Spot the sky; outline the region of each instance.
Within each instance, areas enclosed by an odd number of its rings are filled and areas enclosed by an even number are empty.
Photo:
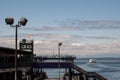
[[[74,55],[78,57],[120,57],[120,7],[119,2],[120,4],[120,0],[0,0],[0,28],[1,26],[0,33],[0,46],[5,47],[15,48],[14,43],[15,28],[10,27],[10,26],[5,24],[5,18],[14,18],[14,25],[16,25],[21,17],[24,17],[28,19],[26,26],[23,26],[19,27],[18,32],[18,42],[23,39],[32,40],[34,40],[34,54],[41,55],[57,55],[58,53],[58,43],[62,42],[62,46],[60,46],[61,54],[62,55]],[[30,35],[29,37],[27,36]]]

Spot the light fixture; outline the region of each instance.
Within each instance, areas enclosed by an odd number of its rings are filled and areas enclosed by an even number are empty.
[[[22,17],[19,22],[22,26],[25,26],[28,20],[26,18]]]
[[[5,18],[5,21],[7,25],[11,25],[12,27],[16,27],[16,26],[19,27],[22,25],[23,26],[25,26],[28,20],[26,18],[22,17],[20,20],[19,22],[18,20],[18,24],[14,26],[13,26],[14,20],[13,18]]]
[[[61,42],[57,45],[61,46],[63,44]]]
[[[62,44],[62,42],[59,42],[58,45],[58,70],[59,68],[58,74],[59,72],[58,80],[60,80],[60,47]]]
[[[26,18],[22,17],[20,20],[19,22],[18,20],[18,24],[14,25],[13,26],[14,20],[13,18],[5,18],[5,20],[6,24],[12,26],[10,27],[15,27],[15,79],[13,80],[17,80],[17,54],[18,56],[17,51],[17,39],[18,35],[17,37],[18,31],[18,27],[25,26],[28,20]]]
[[[12,18],[6,18],[5,21],[7,25],[12,25],[14,23],[14,19]]]

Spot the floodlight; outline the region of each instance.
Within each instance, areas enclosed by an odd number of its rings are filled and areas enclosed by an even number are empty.
[[[21,18],[19,22],[18,20],[18,24],[14,25],[13,26],[14,20],[13,18],[5,18],[5,20],[6,24],[12,26],[10,27],[15,27],[15,64],[14,62],[15,66],[15,79],[13,80],[17,80],[17,54],[18,56],[17,49],[17,38],[18,40],[17,36],[18,32],[18,27],[25,26],[28,20],[25,18]]]
[[[12,25],[14,23],[14,19],[12,18],[5,18],[5,21],[7,25]]]
[[[57,45],[61,46],[63,44],[61,42]]]
[[[28,20],[26,18],[22,17],[19,22],[21,24],[19,25],[25,26]]]

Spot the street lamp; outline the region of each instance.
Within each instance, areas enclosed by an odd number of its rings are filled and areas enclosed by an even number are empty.
[[[60,46],[62,45],[61,41],[59,44],[58,42],[58,63],[59,75],[58,79],[60,80]]]
[[[17,80],[17,36],[18,32],[16,31],[18,31],[18,27],[25,26],[28,20],[26,18],[22,17],[20,20],[19,22],[18,20],[18,24],[14,25],[13,26],[14,20],[13,18],[5,18],[5,20],[6,24],[12,26],[10,27],[15,27],[15,66],[14,64],[15,68],[15,80]]]

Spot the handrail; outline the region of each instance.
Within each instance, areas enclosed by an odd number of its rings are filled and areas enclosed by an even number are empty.
[[[88,72],[84,70],[76,65],[72,63],[71,62],[71,67],[75,69],[79,72],[87,76],[88,77],[94,77],[100,80],[107,80],[107,79],[100,75],[94,72]]]
[[[86,71],[72,63],[71,62],[71,67],[75,69],[79,72],[86,75],[87,77],[88,75],[87,71]]]

